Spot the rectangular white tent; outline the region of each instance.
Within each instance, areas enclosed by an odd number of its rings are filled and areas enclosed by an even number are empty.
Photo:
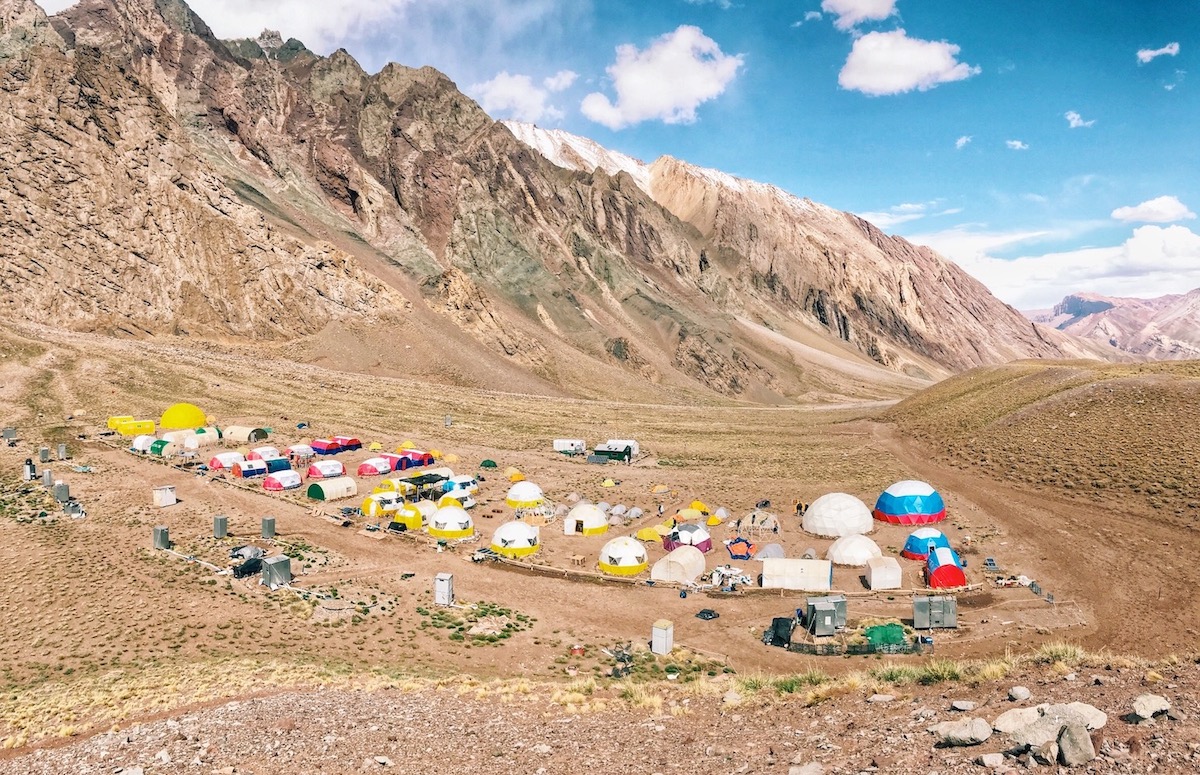
[[[902,568],[895,557],[872,557],[867,561],[866,579],[870,589],[899,589],[902,585]]]
[[[832,589],[832,563],[828,560],[815,560],[780,558],[767,558],[762,561],[763,569],[761,587],[766,588],[811,591],[826,591]]]

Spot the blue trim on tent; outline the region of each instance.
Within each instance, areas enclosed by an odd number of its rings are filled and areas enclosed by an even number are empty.
[[[895,496],[885,491],[879,497],[875,506],[875,510],[891,515],[919,514],[924,515],[937,515],[945,512],[945,504],[940,494],[935,491],[928,495],[913,495]]]

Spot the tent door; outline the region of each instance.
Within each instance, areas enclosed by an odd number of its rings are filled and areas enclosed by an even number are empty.
[[[577,534],[582,534],[584,529],[582,520],[577,520],[574,522],[574,526],[571,532]]]

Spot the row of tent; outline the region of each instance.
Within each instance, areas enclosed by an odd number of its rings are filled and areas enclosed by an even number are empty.
[[[872,532],[874,520],[891,524],[914,525],[931,524],[945,519],[946,509],[941,495],[927,483],[913,480],[904,480],[891,485],[879,497],[873,511],[855,496],[844,493],[830,493],[817,498],[804,512],[802,519],[802,530],[817,536],[835,538],[856,534],[864,534]]]

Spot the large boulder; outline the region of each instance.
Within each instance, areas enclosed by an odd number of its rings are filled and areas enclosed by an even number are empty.
[[[1151,694],[1142,694],[1135,699],[1133,703],[1133,713],[1138,717],[1142,719],[1149,719],[1160,713],[1164,713],[1170,710],[1171,706],[1169,701],[1165,698],[1159,695]]]
[[[984,719],[972,717],[954,721],[943,722],[930,728],[931,732],[941,737],[940,745],[952,747],[977,745],[987,740],[992,735],[992,726]]]
[[[1031,723],[1012,732],[1011,737],[1018,746],[1029,748],[1037,748],[1048,742],[1057,740],[1060,731],[1065,725],[1078,724],[1085,729],[1097,729],[1103,727],[1107,719],[1107,715],[1092,706],[1082,703],[1046,705],[1045,707],[1039,706],[1040,716]]]
[[[1004,712],[993,722],[993,727],[996,731],[1006,734],[1010,734],[1036,721],[1041,715],[1042,707],[1030,707],[1028,708],[1015,708]]]
[[[1086,727],[1079,723],[1071,723],[1062,727],[1057,738],[1059,763],[1065,766],[1072,767],[1083,765],[1096,757],[1096,753],[1093,743]]]

